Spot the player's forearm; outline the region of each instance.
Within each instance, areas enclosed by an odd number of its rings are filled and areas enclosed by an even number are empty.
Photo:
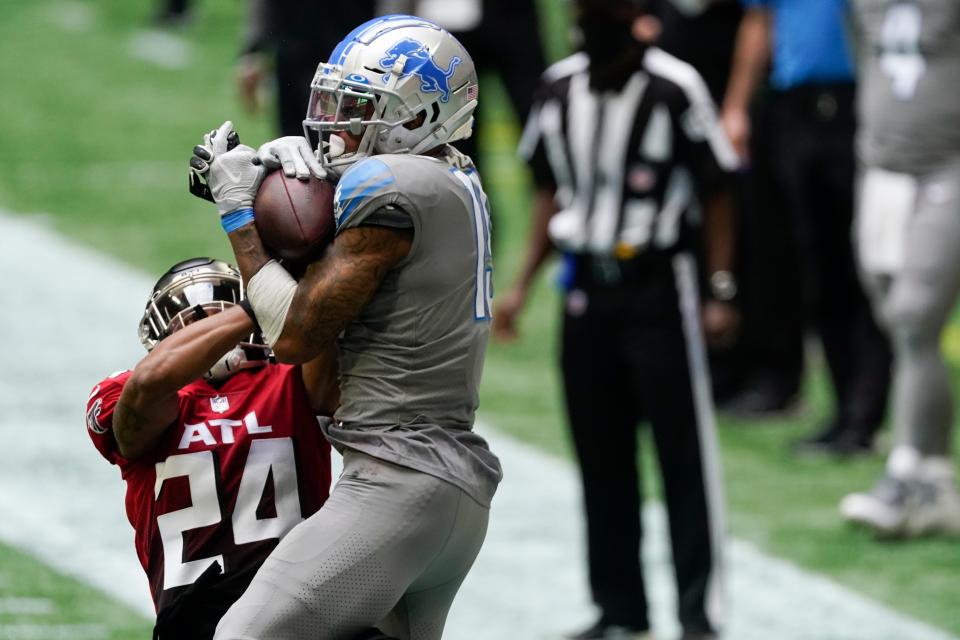
[[[175,394],[179,389],[201,377],[225,354],[250,335],[255,330],[252,320],[240,306],[235,306],[193,323],[177,331],[157,344],[155,348],[134,369],[131,381],[138,381],[145,391],[155,395]]]
[[[412,241],[412,233],[408,231],[373,226],[348,229],[339,234],[322,258],[310,265],[297,287],[284,319],[282,332],[272,346],[279,361],[299,364],[311,360],[331,344],[351,321],[356,318],[375,292],[386,273],[408,254]]]
[[[527,249],[523,264],[515,282],[515,289],[527,291],[546,260],[552,254],[553,246],[549,238],[548,229],[550,220],[557,211],[555,200],[555,193],[553,189],[540,188],[534,193],[533,214],[532,225],[528,236]]]
[[[338,354],[336,345],[332,340],[316,357],[302,366],[302,374],[304,382],[312,408],[319,415],[332,416],[339,404],[339,371]]]
[[[735,251],[735,238],[736,220],[733,196],[731,188],[722,188],[712,193],[705,198],[704,206],[705,212],[704,228],[705,234],[705,257],[708,274],[713,274],[719,272],[732,272],[734,267]]]
[[[176,417],[178,408],[177,393],[179,389],[202,376],[226,353],[253,331],[253,323],[243,309],[234,307],[187,326],[161,341],[135,368],[125,385],[117,406],[113,422],[113,430],[122,455],[128,459],[135,459],[148,451]]]
[[[771,30],[770,14],[768,10],[756,8],[747,11],[739,27],[730,79],[722,106],[723,110],[747,110],[757,87],[764,74],[770,57]]]
[[[301,284],[296,290],[284,319],[281,332],[271,345],[278,361],[293,364],[305,364],[318,356],[326,346],[334,342],[352,318],[356,317],[375,289],[337,280],[340,270],[338,266],[320,261],[309,268]]]
[[[235,255],[238,267],[243,277],[244,282],[248,283],[263,266],[272,259],[261,239],[255,225],[251,223],[227,234]]]

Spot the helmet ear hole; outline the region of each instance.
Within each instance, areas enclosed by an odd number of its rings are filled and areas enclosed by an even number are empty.
[[[427,114],[425,109],[422,109],[415,118],[401,125],[405,128],[409,130],[415,130],[421,127],[425,123]]]

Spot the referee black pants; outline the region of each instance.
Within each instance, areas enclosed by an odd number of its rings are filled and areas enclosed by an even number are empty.
[[[603,622],[647,630],[649,623],[640,554],[641,526],[640,476],[637,465],[637,431],[640,420],[651,424],[662,477],[678,591],[679,619],[686,633],[715,631],[719,614],[719,569],[723,514],[714,421],[700,320],[694,260],[683,255],[649,266],[627,286],[593,287],[582,278],[567,295],[563,334],[562,365],[569,422],[580,465],[586,512],[590,585],[595,603],[602,609]]]

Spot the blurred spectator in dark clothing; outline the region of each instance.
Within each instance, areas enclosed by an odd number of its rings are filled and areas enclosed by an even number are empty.
[[[753,102],[754,134],[750,141],[750,155],[754,160],[752,168],[737,175],[736,188],[738,214],[736,274],[738,305],[742,313],[742,330],[738,342],[730,348],[711,348],[710,355],[715,398],[721,410],[743,417],[762,417],[781,413],[794,407],[799,395],[803,356],[802,304],[798,296],[800,275],[794,258],[793,225],[787,220],[769,167],[771,129],[769,100],[761,98]],[[662,25],[657,46],[693,65],[704,78],[715,102],[723,102],[731,70],[737,34],[743,11],[740,0],[651,0],[651,10]]]
[[[532,105],[534,94],[545,66],[542,42],[535,0],[379,0],[377,4],[378,14],[403,13],[415,15],[435,22],[451,32],[471,54],[480,77],[481,93],[484,89],[484,76],[494,73],[499,76],[513,107],[519,122],[526,122]],[[477,152],[480,125],[471,137],[454,145],[481,165]],[[484,100],[480,100],[480,105],[475,112],[475,125],[483,121]]]
[[[656,46],[692,65],[703,77],[715,102],[720,103],[725,95],[727,82],[730,74],[737,31],[743,11],[738,0],[649,0],[650,11],[661,23],[661,32]]]
[[[772,61],[773,117],[776,134],[772,142],[772,169],[796,228],[802,279],[801,291],[810,322],[819,332],[836,400],[836,411],[823,429],[801,443],[803,447],[844,455],[869,451],[884,414],[890,378],[890,348],[876,324],[855,270],[851,237],[854,179],[854,65],[846,39],[846,0],[741,0],[747,9],[739,31],[733,69],[722,110],[723,125],[741,156],[748,157],[751,127],[749,107],[755,90]]]
[[[158,4],[156,11],[153,18],[154,24],[159,27],[177,27],[182,25],[189,21],[192,15],[191,4],[191,0],[162,0]]]
[[[374,0],[351,0],[341,3],[332,3],[321,0],[248,0],[248,17],[242,52],[237,71],[237,81],[241,98],[247,108],[254,111],[260,108],[260,92],[262,84],[272,64],[276,84],[279,130],[281,135],[303,135],[302,122],[306,114],[311,82],[319,63],[324,62],[346,32],[374,17]]]

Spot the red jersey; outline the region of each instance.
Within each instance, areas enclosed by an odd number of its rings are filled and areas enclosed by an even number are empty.
[[[218,562],[224,583],[234,574],[241,583],[225,590],[235,600],[271,551],[290,529],[319,509],[328,496],[331,479],[330,450],[309,403],[299,367],[271,363],[259,368],[239,371],[217,389],[201,379],[179,390],[179,415],[153,450],[134,462],[121,457],[112,429],[112,415],[130,371],[116,373],[94,387],[87,404],[87,429],[96,447],[105,458],[118,466],[127,485],[126,504],[127,517],[135,530],[136,550],[149,579],[152,594],[158,613],[171,604],[206,571],[205,580],[218,571],[213,566]]]

